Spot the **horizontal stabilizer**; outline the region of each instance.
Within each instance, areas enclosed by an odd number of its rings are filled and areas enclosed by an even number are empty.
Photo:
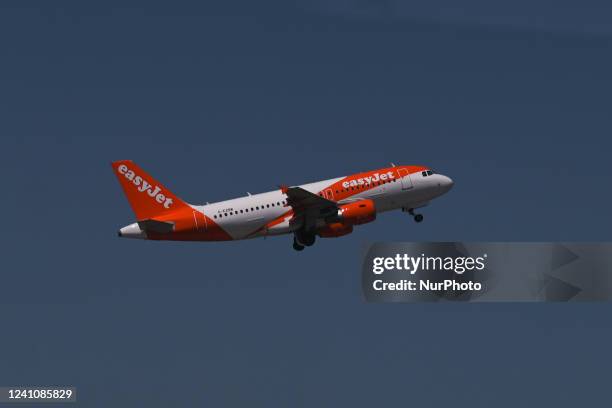
[[[152,232],[164,234],[172,232],[174,229],[174,223],[170,222],[166,222],[149,219],[145,219],[147,220],[138,221],[138,225],[142,231],[148,232]]]

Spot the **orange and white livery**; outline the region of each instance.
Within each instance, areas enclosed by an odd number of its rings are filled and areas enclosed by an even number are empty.
[[[454,182],[448,177],[435,173],[425,166],[395,166],[297,186],[283,186],[276,190],[204,205],[187,204],[130,160],[112,162],[113,169],[136,216],[137,222],[120,229],[119,236],[124,237],[157,240],[192,241],[226,241],[285,234],[294,234],[293,246],[297,251],[313,245],[317,236],[323,238],[338,237],[352,233],[354,226],[374,221],[378,213],[398,209],[410,213],[416,222],[422,222],[422,214],[415,214],[414,210],[428,204],[431,200],[444,194],[452,188]]]

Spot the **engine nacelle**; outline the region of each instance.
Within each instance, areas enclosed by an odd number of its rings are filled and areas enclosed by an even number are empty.
[[[344,224],[339,222],[335,222],[330,224],[329,224],[322,228],[318,230],[318,235],[323,238],[327,238],[338,237],[349,234],[353,231],[353,226]]]
[[[348,204],[342,205],[338,212],[338,216],[343,224],[350,225],[359,225],[374,221],[376,218],[376,214],[375,205],[373,201],[369,199],[364,199]]]
[[[375,203],[369,199],[365,199],[340,206],[337,216],[330,217],[326,220],[327,224],[318,230],[318,235],[323,238],[338,237],[353,233],[353,226],[363,224],[374,221],[376,217]]]

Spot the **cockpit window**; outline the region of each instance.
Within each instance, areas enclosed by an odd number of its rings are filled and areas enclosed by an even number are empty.
[[[422,171],[422,176],[425,177],[429,176],[434,174],[434,172],[430,170],[425,170],[427,171]]]
[[[422,174],[423,177],[426,177],[427,175],[427,171],[423,171]]]
[[[434,172],[430,170],[428,170],[427,173],[427,175],[431,175],[435,173]]]

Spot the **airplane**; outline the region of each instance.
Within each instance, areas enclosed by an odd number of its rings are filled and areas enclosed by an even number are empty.
[[[399,209],[410,214],[418,224],[423,220],[423,214],[414,213],[416,209],[426,206],[431,200],[448,192],[454,184],[451,178],[434,172],[426,166],[394,166],[296,186],[281,186],[273,191],[228,200],[204,205],[187,204],[130,160],[112,162],[113,169],[138,221],[119,229],[119,237],[155,240],[184,241],[227,241],[288,234],[293,234],[293,247],[297,252],[313,245],[317,237],[324,238],[340,237],[352,233],[354,227],[374,221],[379,213]]]

